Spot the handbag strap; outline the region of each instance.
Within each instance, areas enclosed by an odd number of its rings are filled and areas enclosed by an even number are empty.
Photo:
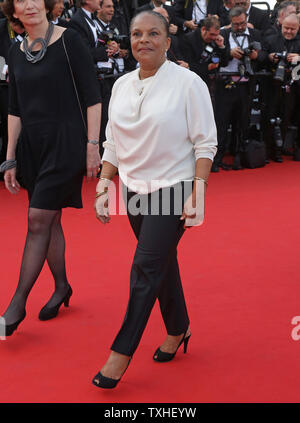
[[[75,81],[74,76],[69,58],[65,44],[64,36],[64,32],[62,35],[62,40],[64,49],[67,59],[70,71],[72,78],[73,84],[75,91],[79,107],[82,119],[86,131],[87,133],[87,128],[86,123],[84,118],[80,101],[76,85]]]

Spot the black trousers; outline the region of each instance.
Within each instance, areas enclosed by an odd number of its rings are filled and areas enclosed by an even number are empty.
[[[104,152],[103,143],[106,139],[106,135],[105,135],[107,123],[108,121],[108,111],[112,88],[115,81],[115,79],[113,78],[109,78],[107,79],[103,79],[99,80],[99,84],[101,93],[102,101],[102,108],[101,119],[100,134],[99,139],[100,143],[99,148],[100,146],[100,151],[99,151],[102,158]]]
[[[249,82],[238,83],[232,88],[225,88],[225,85],[223,81],[219,81],[216,83],[215,98],[215,118],[217,130],[218,144],[218,150],[214,160],[216,164],[220,163],[226,151],[226,147],[227,132],[228,128],[231,123],[243,133],[243,139],[247,139],[249,122],[250,100],[251,87]]]
[[[8,139],[7,125],[8,117],[8,85],[0,85],[0,135],[1,139],[0,154],[0,165],[4,160],[5,162],[6,158]],[[0,174],[0,178],[1,176],[3,174]]]
[[[266,110],[264,116],[264,124],[263,128],[267,147],[270,156],[272,156],[276,148],[273,137],[273,128],[270,123],[270,119],[279,117],[281,120],[281,126],[280,124],[283,139],[285,139],[289,126],[292,125],[297,127],[297,137],[296,141],[300,148],[300,86],[299,82],[295,82],[290,88],[289,92],[282,88],[280,81],[269,79],[266,92]]]
[[[139,343],[156,300],[158,298],[162,315],[168,334],[175,336],[184,333],[189,325],[189,320],[181,282],[177,258],[177,246],[184,232],[184,223],[180,219],[180,214],[176,214],[172,208],[170,214],[164,216],[160,210],[159,215],[148,214],[143,211],[135,215],[131,211],[128,205],[134,196],[139,196],[135,193],[128,191],[127,202],[127,211],[130,224],[138,241],[130,275],[130,296],[125,317],[121,328],[112,345],[112,350],[125,355],[132,356]],[[152,195],[140,195],[140,205],[145,199],[149,207],[148,213],[154,202]],[[160,202],[164,191],[160,189],[157,193]],[[187,194],[182,199],[185,201]]]

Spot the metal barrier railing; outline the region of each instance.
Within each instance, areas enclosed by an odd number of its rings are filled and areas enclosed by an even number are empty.
[[[266,6],[266,11],[269,12],[271,11],[271,8],[268,2],[264,1],[253,1],[255,2],[251,2],[251,5],[255,6],[257,5],[261,5]]]

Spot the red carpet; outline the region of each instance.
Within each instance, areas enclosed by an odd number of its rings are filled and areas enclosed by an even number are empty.
[[[122,381],[114,391],[104,391],[93,386],[90,381],[106,360],[110,346],[123,318],[128,296],[129,270],[136,243],[125,216],[113,216],[110,224],[103,226],[94,218],[93,203],[95,182],[84,183],[84,210],[65,210],[63,219],[67,242],[67,260],[69,280],[74,290],[69,309],[62,309],[57,318],[48,322],[40,322],[37,317],[40,309],[47,301],[54,289],[50,274],[46,265],[32,292],[27,307],[27,317],[13,336],[0,343],[0,402],[243,402],[298,402],[300,393],[298,370],[300,342],[292,339],[292,317],[300,315],[300,262],[299,257],[300,223],[300,164],[286,158],[283,164],[272,163],[261,169],[224,172],[211,175],[207,196],[206,219],[204,226],[187,231],[180,244],[179,255],[183,282],[191,321],[192,335],[187,355],[180,349],[174,361],[166,364],[152,362],[152,354],[164,338],[165,333],[158,307],[154,309],[140,345]],[[0,269],[1,275],[0,298],[0,314],[5,311],[16,285],[26,230],[27,197],[24,191],[17,196],[11,196],[0,182]]]

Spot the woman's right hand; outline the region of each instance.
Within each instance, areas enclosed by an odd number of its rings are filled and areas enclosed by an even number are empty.
[[[17,180],[16,177],[16,168],[11,168],[13,169],[6,170],[4,176],[5,185],[9,192],[13,194],[17,194],[20,190],[20,185]]]
[[[96,199],[94,206],[96,213],[96,217],[100,222],[104,224],[109,223],[110,219],[109,213],[108,202],[108,192],[106,192],[106,193],[97,198]]]
[[[100,179],[97,185],[96,190],[96,195],[101,193],[101,195],[97,197],[95,201],[94,208],[96,213],[96,217],[101,223],[106,224],[104,223],[109,223],[110,220],[108,204],[109,200],[108,191],[108,185],[109,185],[108,181]]]

